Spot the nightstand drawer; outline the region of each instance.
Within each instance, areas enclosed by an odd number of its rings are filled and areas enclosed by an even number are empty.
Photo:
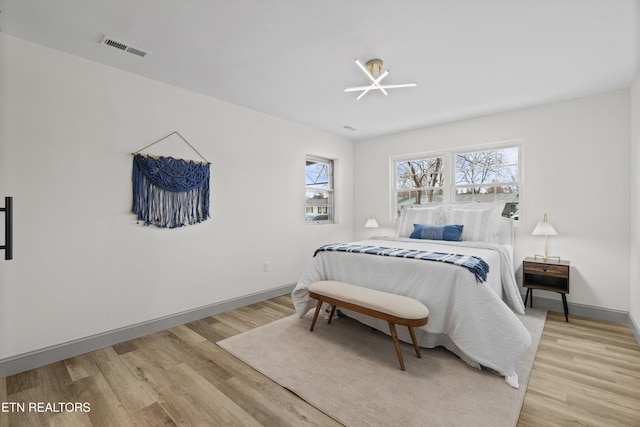
[[[569,273],[569,266],[549,264],[525,262],[523,264],[524,273],[538,274],[543,275],[555,276],[564,277],[568,277]]]

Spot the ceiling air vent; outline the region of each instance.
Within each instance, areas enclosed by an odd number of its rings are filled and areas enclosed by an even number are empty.
[[[138,56],[143,58],[150,55],[151,52],[135,47],[121,41],[111,38],[107,36],[104,36],[101,43],[118,49]]]

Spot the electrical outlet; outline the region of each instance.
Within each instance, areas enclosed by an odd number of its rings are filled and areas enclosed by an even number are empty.
[[[264,262],[263,265],[263,272],[269,272],[270,270],[270,263],[268,262]]]

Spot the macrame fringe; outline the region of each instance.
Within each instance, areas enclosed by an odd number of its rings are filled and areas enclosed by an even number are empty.
[[[209,218],[209,165],[182,161],[170,158],[151,159],[136,155],[134,159],[132,179],[133,183],[133,203],[132,212],[146,225],[152,225],[162,228],[174,228],[199,223]],[[195,168],[203,168],[199,170],[194,172]]]

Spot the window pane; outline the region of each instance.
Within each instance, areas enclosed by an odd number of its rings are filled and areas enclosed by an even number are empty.
[[[473,201],[473,194],[466,188],[457,188],[454,197],[454,202],[460,203],[464,203]]]
[[[417,159],[413,160],[396,162],[396,189],[411,188],[417,188],[438,187],[443,185],[443,173],[444,163],[442,157],[435,157],[437,158]]]
[[[498,200],[504,200],[509,202],[513,202],[518,203],[518,185],[511,185],[509,186],[499,186],[495,189]]]
[[[310,160],[306,160],[306,186],[316,188],[331,188],[330,164],[326,162],[322,162]]]
[[[397,211],[396,213],[398,217],[402,208],[416,205],[422,203],[423,200],[426,200],[426,191],[399,191],[397,194],[397,201],[396,205]]]
[[[496,201],[495,193],[494,193],[493,189],[488,189],[486,190],[474,195],[474,197],[473,201],[476,202],[492,202]]]
[[[407,162],[396,162],[396,188],[400,189],[401,188],[413,188],[414,185],[411,173]]]
[[[434,189],[430,189],[426,191],[426,201],[422,203],[443,203],[444,201],[444,190],[441,188],[436,188]]]
[[[512,166],[502,166],[498,168],[497,177],[497,182],[517,182],[519,178],[518,175],[518,168],[517,164]]]
[[[400,208],[409,206],[413,206],[417,204],[424,203],[424,200],[426,200],[426,190],[419,191],[415,190],[413,191],[399,191],[397,194],[397,203]]]
[[[498,187],[497,190],[498,191],[497,196],[498,200],[505,201],[505,206],[501,215],[508,218],[519,219],[519,197],[518,188],[515,184],[514,186],[508,186]]]
[[[518,147],[511,147],[497,150],[498,155],[500,159],[500,164],[507,165],[518,165],[519,161],[518,152]]]
[[[444,203],[444,192],[442,188],[438,188],[436,189],[406,191],[398,191],[396,199],[396,212],[398,216],[402,208],[428,203]]]
[[[482,184],[496,181],[496,175],[498,159],[497,151],[483,151],[481,152],[464,153],[456,155],[456,184]]]
[[[455,202],[492,202],[496,200],[495,193],[495,188],[491,187],[460,187],[456,189],[455,198]]]
[[[519,173],[519,146],[498,149],[456,154],[455,159],[456,166],[455,179],[454,202],[483,202],[504,201],[506,206],[502,216],[514,217],[514,213],[518,210],[518,183],[520,178]],[[468,186],[464,184],[474,184]]]
[[[313,221],[311,222],[333,220],[333,212],[332,193],[322,190],[306,191],[306,221]]]

